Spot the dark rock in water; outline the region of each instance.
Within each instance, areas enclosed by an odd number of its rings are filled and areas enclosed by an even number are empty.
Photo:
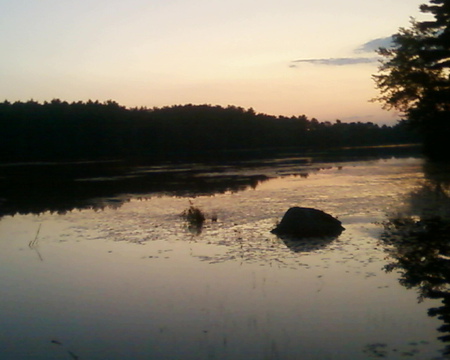
[[[278,235],[285,235],[297,238],[322,237],[338,237],[345,229],[341,224],[341,222],[332,216],[320,210],[311,208],[293,207],[286,212],[281,221],[271,232]]]

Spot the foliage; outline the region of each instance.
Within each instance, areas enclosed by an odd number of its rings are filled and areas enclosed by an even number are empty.
[[[175,158],[210,153],[225,153],[245,150],[266,151],[290,148],[301,150],[347,146],[358,146],[406,143],[414,141],[401,124],[393,127],[381,126],[371,123],[343,123],[338,120],[334,123],[309,119],[304,115],[288,117],[257,114],[252,110],[231,106],[225,107],[206,105],[181,105],[159,108],[134,108],[128,109],[112,101],[102,103],[89,101],[69,103],[56,99],[50,102],[40,103],[32,101],[11,103],[6,101],[0,104],[0,160],[5,161],[56,160],[82,160],[128,158]]]
[[[182,212],[181,216],[185,219],[188,224],[188,229],[192,232],[198,234],[200,234],[202,230],[203,225],[206,219],[206,217],[202,210],[199,208],[194,206],[192,202],[190,202],[190,206]]]
[[[380,101],[388,109],[394,108],[402,112],[407,123],[421,132],[423,139],[425,153],[433,158],[447,158],[449,153],[450,119],[450,0],[430,0],[431,5],[422,5],[420,8],[422,12],[431,14],[435,20],[418,22],[412,19],[410,29],[400,28],[398,33],[393,36],[393,48],[381,48],[377,51],[383,58],[377,75],[372,76],[381,95],[374,100]]]
[[[183,211],[182,216],[184,218],[190,223],[201,224],[205,221],[206,218],[203,212],[197,207],[195,207],[192,203],[189,208]]]

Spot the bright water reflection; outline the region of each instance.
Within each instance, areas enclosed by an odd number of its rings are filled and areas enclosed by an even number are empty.
[[[397,274],[384,272],[386,254],[379,239],[383,228],[376,224],[399,209],[411,193],[419,188],[424,180],[423,160],[410,158],[379,161],[345,163],[303,176],[290,175],[265,181],[253,189],[193,198],[193,202],[208,214],[217,214],[218,222],[207,220],[202,232],[197,236],[189,232],[179,215],[189,205],[188,198],[162,195],[128,202],[117,209],[72,211],[64,215],[51,214],[6,216],[0,220],[0,359],[6,359],[296,359],[365,359],[378,357],[426,359],[439,358],[442,344],[437,338],[438,319],[427,316],[427,309],[439,303],[434,299],[417,304],[416,294],[398,285]],[[347,229],[338,239],[323,246],[308,245],[294,251],[269,232],[286,210],[293,205],[316,207],[338,217]]]

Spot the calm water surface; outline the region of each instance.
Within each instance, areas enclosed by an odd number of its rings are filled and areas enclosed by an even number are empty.
[[[417,291],[400,286],[397,273],[382,270],[388,261],[386,249],[379,239],[384,227],[380,225],[391,214],[412,211],[411,196],[426,182],[422,159],[408,158],[333,164],[301,175],[291,175],[284,168],[281,177],[273,177],[240,191],[229,191],[214,195],[190,197],[160,193],[149,195],[132,196],[130,201],[107,207],[103,211],[75,210],[60,215],[49,213],[0,217],[0,356],[1,360],[80,359],[92,360],[155,359],[283,359],[434,359],[445,358],[441,351],[446,345],[438,339],[441,320],[427,315],[427,309],[440,305],[441,301],[428,299],[419,303]],[[290,206],[316,207],[338,217],[347,230],[333,242],[314,242],[293,247],[269,232]],[[189,200],[209,216],[200,232],[190,231],[180,215],[190,204]],[[114,205],[117,199],[109,199],[106,203]],[[210,221],[211,216],[217,216],[218,222]]]

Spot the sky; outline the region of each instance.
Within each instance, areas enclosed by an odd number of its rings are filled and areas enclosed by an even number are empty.
[[[304,114],[322,121],[356,121],[392,124],[399,119],[398,113],[382,110],[380,104],[368,101],[378,94],[370,75],[377,73],[378,62],[374,48],[389,44],[389,36],[397,32],[400,27],[409,27],[410,17],[422,18],[418,6],[426,0],[383,0],[371,1],[349,0],[128,0],[0,0],[0,101],[49,101],[56,98],[68,101],[113,100],[127,107],[158,107],[182,104],[234,105],[273,115],[295,116]]]

